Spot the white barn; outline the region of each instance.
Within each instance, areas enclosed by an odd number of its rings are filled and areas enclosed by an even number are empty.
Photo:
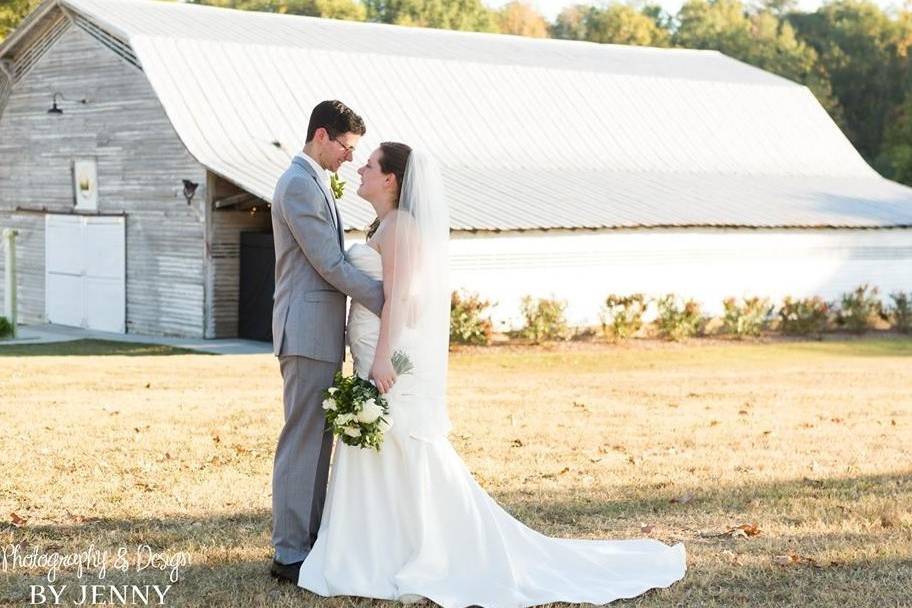
[[[866,164],[807,88],[711,51],[644,48],[424,29],[247,12],[144,0],[47,0],[0,47],[0,226],[20,229],[20,319],[33,324],[48,321],[121,331],[206,337],[248,336],[270,305],[269,278],[257,273],[255,242],[242,254],[242,232],[270,232],[268,206],[275,181],[303,143],[310,110],[320,99],[341,98],[365,118],[369,131],[341,177],[356,184],[356,169],[379,142],[394,139],[427,149],[440,159],[451,200],[451,283],[496,301],[495,319],[515,321],[522,294],[566,298],[571,323],[592,324],[607,293],[675,293],[696,298],[714,312],[728,295],[820,295],[831,299],[863,282],[883,291],[912,290],[912,189],[883,179]],[[348,193],[341,205],[349,239],[360,239],[373,216],[369,205]],[[200,186],[185,200],[184,181]]]

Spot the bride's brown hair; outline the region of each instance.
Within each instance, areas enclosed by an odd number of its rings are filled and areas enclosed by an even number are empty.
[[[397,183],[396,202],[397,207],[401,192],[408,160],[412,148],[406,144],[397,142],[382,142],[380,146],[381,153],[379,157],[379,163],[380,169],[383,174],[394,174]],[[380,222],[379,217],[372,222],[366,234],[369,240],[379,226]]]

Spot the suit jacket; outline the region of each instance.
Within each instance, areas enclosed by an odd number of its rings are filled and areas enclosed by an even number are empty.
[[[351,297],[379,315],[384,300],[382,284],[350,264],[344,256],[344,244],[341,220],[334,202],[321,185],[313,168],[305,159],[295,158],[277,183],[271,210],[276,259],[273,317],[273,342],[275,355],[298,355],[329,362],[339,362],[343,360],[346,304],[346,295]]]

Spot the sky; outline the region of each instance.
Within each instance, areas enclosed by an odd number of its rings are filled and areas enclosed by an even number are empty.
[[[600,4],[599,0],[531,0],[531,4],[537,8],[549,21],[553,21],[564,6],[578,3],[583,4]],[[651,0],[655,3],[662,5],[665,10],[671,14],[677,13],[684,0]],[[798,9],[809,12],[815,10],[821,5],[821,0],[799,0]],[[875,0],[884,9],[900,7],[903,0]],[[485,0],[486,4],[494,9],[506,4],[507,0]]]

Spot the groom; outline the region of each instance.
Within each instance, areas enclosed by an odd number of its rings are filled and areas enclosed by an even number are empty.
[[[336,172],[343,163],[352,159],[354,148],[366,130],[362,119],[340,101],[323,101],[312,110],[303,152],[296,155],[276,186],[271,211],[276,256],[273,325],[274,354],[278,356],[283,380],[284,422],[276,450],[273,477],[273,521],[272,542],[276,550],[270,573],[276,577],[297,583],[300,565],[313,546],[323,514],[333,435],[323,428],[322,393],[331,385],[343,359],[346,304],[348,295],[379,315],[383,304],[382,284],[349,264],[344,257],[343,225],[330,188],[327,171]]]

